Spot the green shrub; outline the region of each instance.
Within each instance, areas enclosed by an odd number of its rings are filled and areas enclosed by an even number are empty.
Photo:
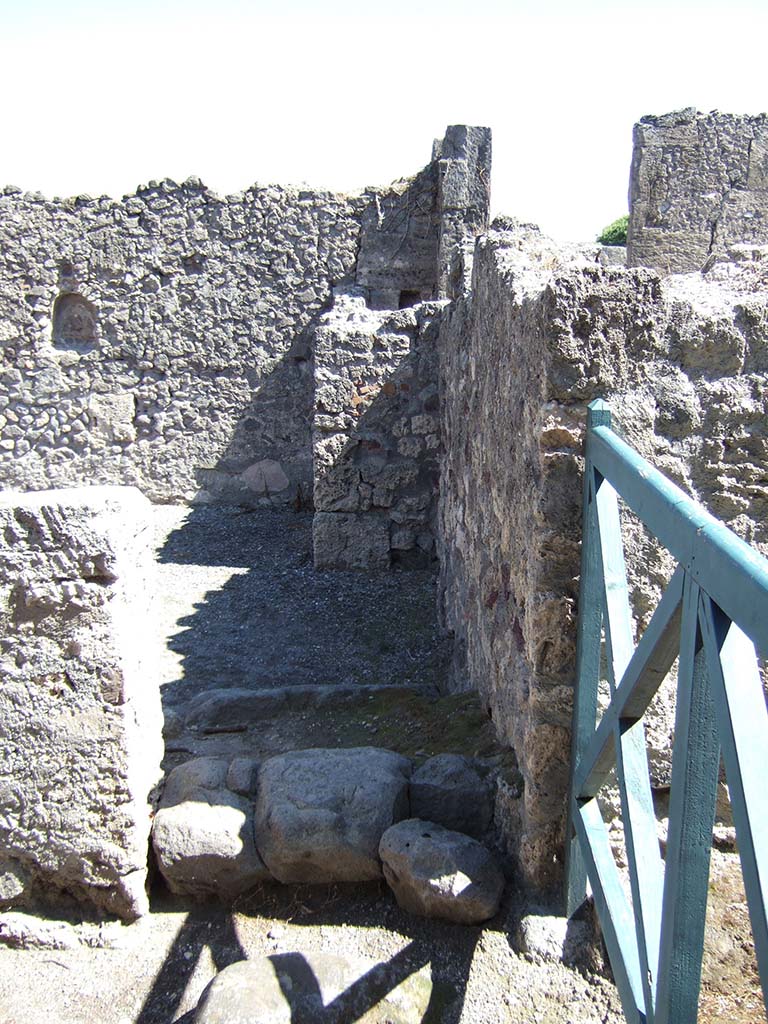
[[[625,214],[603,229],[597,239],[598,243],[609,246],[616,245],[626,245],[629,216]]]

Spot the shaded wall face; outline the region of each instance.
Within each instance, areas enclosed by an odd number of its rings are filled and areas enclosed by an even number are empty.
[[[340,299],[324,318],[315,333],[315,407],[313,424],[314,488],[315,516],[313,530],[315,564],[319,567],[387,569],[392,565],[408,568],[431,567],[435,558],[434,529],[440,447],[437,387],[437,336],[441,303],[427,303],[392,313],[367,310],[361,298]]]
[[[444,451],[438,519],[441,617],[456,641],[451,688],[477,688],[500,734],[515,751],[520,771],[501,787],[498,812],[524,877],[537,886],[556,884],[561,872],[578,608],[582,450],[587,403],[599,396],[610,400],[619,432],[646,457],[744,537],[768,552],[765,480],[768,457],[768,348],[768,280],[757,281],[746,267],[740,292],[735,284],[740,271],[709,282],[696,275],[663,283],[650,271],[599,267],[588,253],[567,253],[534,232],[492,232],[479,243],[475,258],[472,296],[454,305],[440,335],[441,409]],[[673,568],[667,555],[628,517],[623,526],[636,631],[644,629]],[[661,789],[669,784],[673,698],[667,689],[651,709],[651,784]]]
[[[192,182],[181,187],[166,182],[119,202],[108,200],[49,201],[8,191],[0,196],[0,333],[3,391],[0,397],[0,474],[7,486],[29,489],[88,482],[136,483],[153,501],[222,500],[256,504],[294,500],[311,492],[310,429],[313,387],[308,329],[329,302],[333,285],[354,275],[363,198],[354,200],[325,193],[266,186],[223,199]]]
[[[627,260],[629,266],[648,266],[667,274],[700,270],[709,259],[728,258],[737,246],[768,245],[768,115],[740,116],[715,112],[704,115],[690,109],[656,117],[645,117],[634,127],[634,144],[629,193],[630,211]]]
[[[399,309],[434,297],[436,293],[439,221],[436,165],[431,164],[412,179],[374,194],[374,201],[367,206],[362,216],[360,248],[355,282],[363,289],[370,308],[376,310]]]

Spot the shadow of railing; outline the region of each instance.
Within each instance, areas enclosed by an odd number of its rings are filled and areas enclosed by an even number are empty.
[[[183,1004],[189,1005],[188,987],[207,948],[216,972],[244,959],[266,957],[271,961],[291,1014],[291,1024],[352,1024],[425,966],[430,965],[433,987],[419,1024],[457,1024],[461,1020],[470,973],[478,942],[484,929],[503,927],[502,915],[480,927],[412,917],[399,909],[385,893],[383,882],[336,886],[296,886],[264,885],[228,909],[210,904],[196,905],[188,913],[139,1012],[135,1024],[192,1024],[196,1013],[192,1008],[177,1016]],[[361,929],[361,943],[368,949],[377,942],[371,931],[380,927],[398,935],[404,944],[394,954],[385,955],[339,994],[323,1004],[321,985],[306,955],[296,949],[278,948],[268,937],[284,923],[299,927]],[[324,1009],[307,1017],[306,1003],[319,1000]],[[296,946],[317,949],[317,938],[307,947],[299,933]],[[362,960],[357,951],[350,957],[352,970]],[[333,952],[343,957],[346,950],[334,946]],[[250,939],[241,941],[239,930]]]

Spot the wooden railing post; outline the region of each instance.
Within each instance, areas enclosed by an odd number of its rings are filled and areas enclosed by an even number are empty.
[[[670,482],[612,432],[609,407],[599,400],[589,406],[586,432],[579,617],[566,840],[565,909],[570,916],[584,901],[589,880],[625,1015],[634,1024],[695,1024],[698,1006],[712,831],[721,746],[729,785],[764,999],[768,1008],[768,792],[761,768],[768,739],[768,715],[754,648],[768,650],[768,562]],[[679,564],[637,645],[634,640],[620,523],[619,496]],[[679,654],[678,687],[666,862],[661,864],[642,717]],[[620,790],[628,879],[620,875],[597,797],[615,765]],[[597,724],[597,702],[603,637],[610,701]]]
[[[573,817],[575,810],[573,783],[576,768],[594,731],[596,720],[602,622],[602,606],[600,598],[600,576],[599,553],[595,538],[596,524],[594,520],[595,482],[591,456],[591,433],[596,426],[611,426],[611,411],[606,402],[597,399],[588,406],[583,482],[581,566],[576,671],[574,683],[574,700],[571,741],[571,765],[566,827],[565,856],[565,914],[571,916],[583,902],[586,896],[587,872],[584,857],[576,836]]]

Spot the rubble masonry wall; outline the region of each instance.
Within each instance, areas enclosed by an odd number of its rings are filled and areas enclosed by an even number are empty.
[[[197,180],[154,182],[122,200],[82,197],[49,200],[8,187],[0,193],[0,473],[4,487],[31,490],[91,483],[133,484],[154,501],[219,501],[251,505],[307,502],[312,492],[313,328],[332,303],[334,289],[356,285],[371,307],[393,309],[436,297],[448,273],[441,262],[450,258],[448,237],[474,236],[487,222],[490,131],[453,125],[435,146],[433,161],[414,178],[347,196],[309,189],[257,185],[235,196],[219,197]]]
[[[162,723],[156,653],[151,645],[145,596],[151,586],[149,501],[133,488],[97,487],[24,495],[12,492],[0,496],[0,872],[0,903],[22,906],[40,896],[55,900],[64,894],[129,920],[147,912],[147,850],[155,788],[161,778]]]
[[[587,403],[599,396],[611,402],[618,431],[646,457],[750,542],[768,551],[768,267],[719,265],[708,278],[696,274],[663,280],[653,270],[600,267],[593,252],[559,248],[531,228],[502,223],[479,241],[474,260],[472,292],[447,310],[440,339],[443,459],[438,520],[441,618],[456,640],[451,688],[477,688],[499,732],[516,753],[520,776],[509,779],[498,805],[508,839],[526,878],[536,885],[554,885],[560,876],[574,673],[579,564],[582,451]],[[625,535],[632,604],[638,630],[645,625],[672,570],[670,561],[636,524],[626,520]],[[666,691],[657,701],[650,731],[653,786],[669,785],[671,697]]]

